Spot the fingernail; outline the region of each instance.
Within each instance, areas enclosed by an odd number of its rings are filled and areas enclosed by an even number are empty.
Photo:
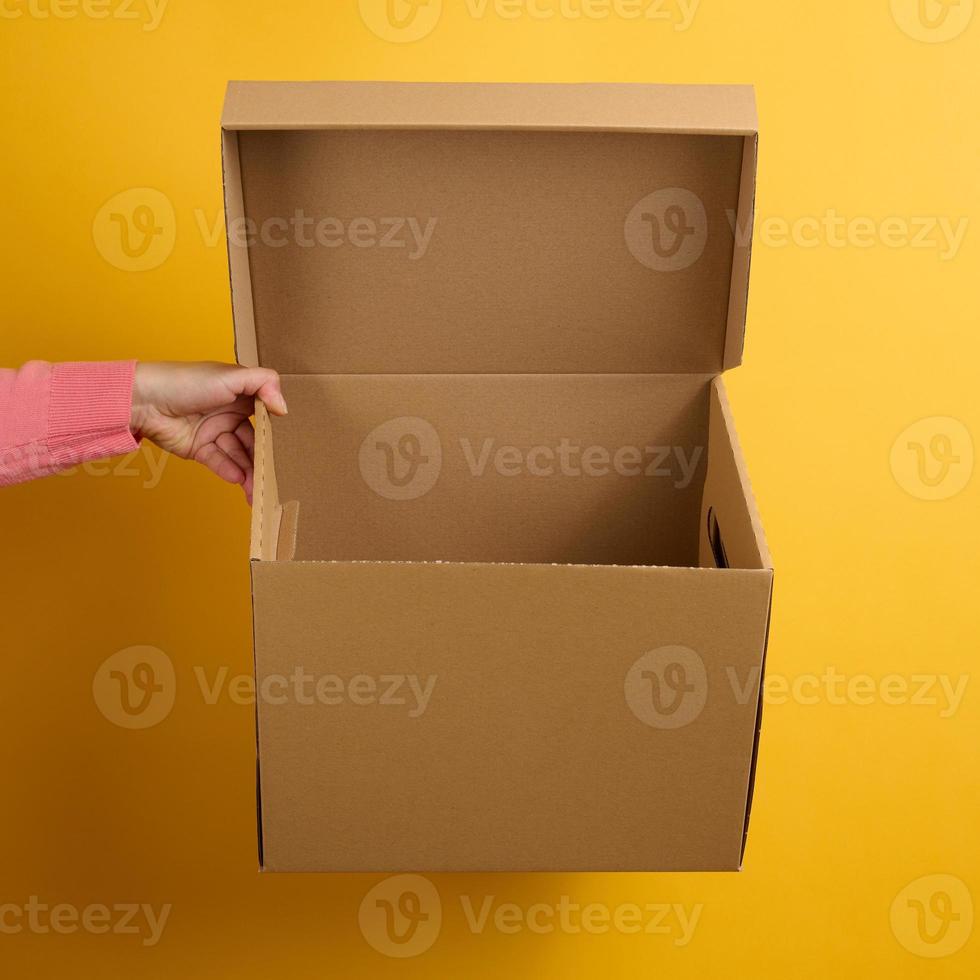
[[[280,395],[280,403],[282,414],[284,415],[288,414],[288,409],[284,398]]]

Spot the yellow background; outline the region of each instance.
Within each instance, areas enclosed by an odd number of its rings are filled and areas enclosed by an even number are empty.
[[[979,15],[951,40],[929,44],[883,1],[855,3],[703,0],[688,30],[660,20],[471,16],[465,3],[446,2],[435,30],[413,44],[384,41],[369,30],[355,0],[169,0],[157,30],[120,17],[42,17],[51,0],[1,0],[19,18],[0,18],[2,363],[12,367],[28,359],[233,358],[226,261],[220,224],[212,244],[201,230],[221,216],[218,120],[227,78],[754,82],[762,128],[756,239],[745,363],[728,378],[735,414],[778,571],[769,670],[789,682],[834,668],[848,678],[870,674],[878,688],[871,697],[769,697],[746,867],[741,875],[431,876],[443,903],[442,934],[416,959],[393,960],[372,949],[358,927],[358,906],[377,876],[263,876],[256,874],[252,708],[202,699],[193,668],[250,673],[246,506],[240,494],[193,465],[171,461],[154,487],[145,456],[114,476],[85,471],[1,491],[3,679],[0,689],[0,903],[172,903],[163,939],[150,949],[129,935],[0,933],[0,970],[37,976],[367,976],[975,977],[980,971],[980,938],[975,933],[956,954],[928,960],[905,947],[927,948],[889,918],[893,900],[920,876],[952,876],[957,912],[980,900],[980,697],[971,675],[976,660],[980,513],[968,442],[954,425],[961,489],[945,501],[917,497],[915,472],[890,464],[895,439],[918,419],[951,419],[980,434],[979,229],[969,224],[960,249],[886,244],[885,219],[975,219],[980,214]],[[458,898],[520,902],[673,903],[704,906],[691,942],[677,947],[670,935],[470,932]],[[133,732],[107,721],[92,698],[93,675],[110,654],[141,643],[163,650],[176,666],[177,700],[167,719]],[[106,260],[96,246],[99,208],[129,188],[158,189],[173,205],[173,252],[156,268],[128,273]],[[963,701],[951,715],[942,704],[885,703],[880,684],[890,674],[968,679]],[[840,247],[821,231],[812,247],[784,244],[761,227],[832,215],[872,221],[871,244],[856,230]]]

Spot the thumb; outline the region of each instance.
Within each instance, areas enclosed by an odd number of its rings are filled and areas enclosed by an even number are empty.
[[[282,394],[279,374],[272,369],[256,367],[237,367],[227,381],[233,393],[239,395],[254,396],[263,402],[274,415],[285,416],[288,412],[287,405]]]

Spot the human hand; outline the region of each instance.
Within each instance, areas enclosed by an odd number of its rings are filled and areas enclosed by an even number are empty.
[[[256,399],[261,400],[273,415],[287,414],[278,374],[270,369],[245,367],[214,362],[137,362],[132,395],[131,428],[134,434],[148,438],[163,449],[175,455],[202,463],[227,482],[241,485],[250,504],[252,500],[254,434],[250,418],[254,412]]]

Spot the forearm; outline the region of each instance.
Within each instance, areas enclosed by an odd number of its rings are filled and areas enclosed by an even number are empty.
[[[17,483],[43,476],[92,460],[133,451],[139,446],[130,429],[134,361],[49,363],[33,360],[17,370],[0,370],[0,485]]]

